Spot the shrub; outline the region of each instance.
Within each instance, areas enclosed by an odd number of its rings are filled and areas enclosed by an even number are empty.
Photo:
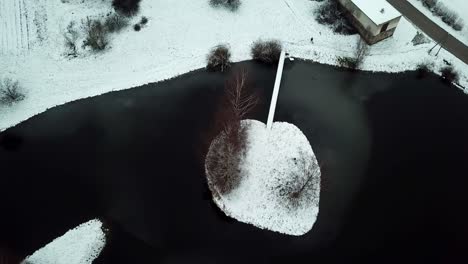
[[[418,31],[415,36],[411,41],[414,46],[421,45],[421,44],[430,43],[430,39],[428,38],[422,33]]]
[[[424,62],[422,63],[421,63],[416,66],[416,70],[417,76],[418,78],[422,78],[428,75],[431,71],[431,67],[428,63]]]
[[[278,62],[279,60],[282,49],[282,46],[280,42],[275,40],[272,40],[268,41],[258,41],[254,42],[251,48],[251,53],[252,59],[268,64],[273,64]]]
[[[148,22],[148,18],[144,16],[143,16],[140,21],[141,26],[142,25],[146,25]]]
[[[128,16],[132,16],[138,13],[139,9],[139,5],[141,0],[113,0],[112,4],[115,10],[124,15]]]
[[[458,83],[459,81],[459,76],[458,72],[456,72],[452,66],[447,66],[441,69],[441,80],[447,83]]]
[[[118,13],[113,13],[109,15],[105,18],[104,25],[106,27],[109,32],[118,32],[129,25],[129,21],[128,18]]]
[[[438,2],[438,0],[421,0],[422,4],[426,7],[430,9],[433,9],[436,5]]]
[[[345,67],[354,70],[360,68],[360,67],[368,53],[368,45],[364,42],[362,38],[360,38],[358,42],[354,57],[338,57],[337,60],[338,64],[342,67]]]
[[[213,7],[223,7],[228,9],[232,11],[237,11],[241,4],[241,1],[239,0],[209,0],[209,4]]]
[[[78,38],[78,32],[75,28],[75,22],[73,21],[71,21],[67,27],[67,31],[64,33],[65,43],[66,48],[68,51],[68,56],[76,57],[77,55],[77,51],[76,42]]]
[[[14,81],[8,78],[6,78],[0,81],[0,103],[10,105],[16,102],[18,102],[24,99],[25,95],[20,91],[20,89],[19,85],[17,81]]]
[[[92,50],[97,51],[101,51],[105,49],[108,44],[108,32],[106,28],[101,21],[97,20],[93,20],[88,17],[85,22],[85,28],[86,36],[85,40],[83,44],[85,47],[88,46],[92,48]]]
[[[207,69],[211,71],[219,71],[223,72],[228,68],[230,67],[231,63],[230,59],[231,55],[231,53],[228,46],[224,45],[221,45],[214,47],[209,53],[207,57]]]
[[[319,8],[315,10],[315,18],[317,22],[321,24],[330,26],[335,33],[346,35],[356,34],[357,33],[355,29],[349,21],[345,16],[345,12],[336,0],[326,0],[326,2],[322,4]]]
[[[356,69],[358,64],[356,58],[344,56],[339,56],[341,57],[337,57],[337,61],[339,66],[351,69]]]
[[[134,28],[135,31],[140,31],[141,29],[141,25],[139,24],[135,24],[133,28]]]

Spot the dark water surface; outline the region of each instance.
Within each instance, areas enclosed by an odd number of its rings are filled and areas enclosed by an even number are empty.
[[[354,73],[318,64],[297,61],[286,63],[275,120],[293,123],[301,129],[310,141],[322,166],[323,182],[318,220],[311,232],[301,237],[287,236],[253,227],[225,217],[211,201],[203,170],[203,135],[209,130],[226,75],[196,71],[168,81],[73,102],[52,109],[0,134],[0,213],[0,246],[5,246],[20,256],[25,256],[77,225],[96,217],[102,219],[110,230],[108,244],[96,263],[382,263],[458,263],[468,250],[468,187],[466,174],[468,167],[468,97],[454,87],[443,84],[433,75],[418,80],[415,74]],[[235,66],[248,69],[252,86],[260,93],[262,100],[250,117],[266,122],[276,68],[243,61]]]

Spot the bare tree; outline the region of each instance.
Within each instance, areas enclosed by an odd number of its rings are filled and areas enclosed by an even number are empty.
[[[257,96],[253,93],[247,91],[247,74],[245,70],[241,70],[236,72],[226,81],[224,93],[214,119],[214,129],[219,135],[215,138],[211,144],[210,149],[206,157],[206,167],[209,173],[207,175],[210,188],[213,193],[224,194],[229,192],[238,186],[242,177],[240,169],[240,163],[245,154],[247,143],[247,128],[241,124],[241,120],[251,111],[258,101]]]
[[[86,35],[85,42],[84,40],[83,46],[89,46],[95,51],[101,51],[105,49],[108,44],[108,30],[101,21],[90,19],[88,16],[83,22]]]
[[[231,64],[230,57],[231,59],[231,53],[228,46],[226,45],[219,45],[210,50],[210,51],[207,57],[207,69],[211,71],[219,71],[223,72],[229,68]]]
[[[278,186],[279,194],[280,199],[284,200],[291,209],[298,208],[301,204],[318,203],[318,189],[320,185],[318,174],[320,170],[318,163],[313,159],[308,154],[301,150],[297,158],[293,158],[295,169],[292,169],[287,179]]]
[[[356,61],[357,63],[356,68],[359,68],[363,62],[366,56],[368,55],[369,47],[365,41],[361,38],[360,38],[358,42],[355,57],[356,57]]]

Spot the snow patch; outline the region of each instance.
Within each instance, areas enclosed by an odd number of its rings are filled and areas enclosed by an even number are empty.
[[[240,169],[242,177],[239,186],[227,194],[216,193],[213,197],[214,201],[225,214],[242,222],[248,223],[260,228],[296,236],[302,235],[311,230],[316,220],[319,209],[320,183],[320,170],[314,153],[305,135],[294,125],[283,122],[274,122],[271,130],[266,129],[266,125],[260,121],[252,120],[243,120],[241,125],[247,127],[248,138],[247,151],[241,163]],[[294,186],[301,182],[306,182],[304,178],[300,178],[305,169],[300,162],[301,158],[307,161],[306,168],[314,168],[308,171],[312,176],[306,185],[304,195],[297,199],[294,204],[283,195],[284,187]],[[214,151],[213,146],[218,145],[212,143],[206,159],[211,158]],[[207,176],[211,172],[206,169]]]
[[[102,223],[98,220],[91,220],[67,232],[62,236],[54,240],[44,247],[38,250],[33,254],[25,259],[22,263],[23,264],[90,264],[97,258],[104,247],[105,243],[105,235],[102,229]]]

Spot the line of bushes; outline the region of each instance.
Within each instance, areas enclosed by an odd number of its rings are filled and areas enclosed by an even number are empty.
[[[445,23],[450,26],[455,30],[457,31],[461,31],[464,27],[464,23],[463,19],[459,17],[459,15],[455,12],[446,7],[442,2],[443,1],[435,0],[420,0],[424,6],[430,10],[433,14],[440,17],[444,23]]]
[[[267,41],[258,40],[253,43],[251,47],[251,55],[253,60],[263,63],[268,64],[274,64],[278,63],[282,49],[283,49],[281,43],[276,40],[265,40]],[[223,72],[229,68],[231,64],[231,52],[229,46],[222,44],[212,48],[207,56],[207,64],[206,68],[211,71],[218,71]]]

